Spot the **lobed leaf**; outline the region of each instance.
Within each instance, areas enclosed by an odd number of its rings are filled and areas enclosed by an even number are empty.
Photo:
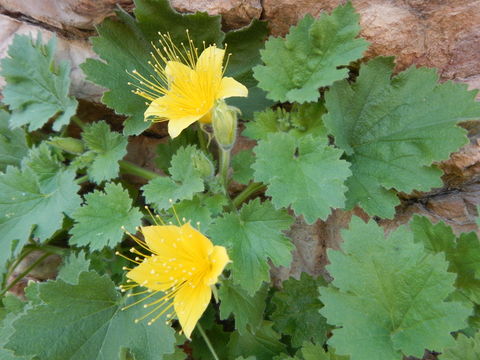
[[[392,58],[376,58],[361,67],[360,74],[355,84],[350,84],[345,80],[334,84],[326,94],[326,106],[329,113],[323,117],[329,131],[335,138],[335,144],[345,151],[353,174],[348,180],[347,205],[349,209],[358,204],[370,215],[392,218],[394,214],[394,207],[400,203],[393,190],[409,193],[414,190],[427,191],[434,187],[442,186],[441,176],[442,172],[431,163],[443,160],[467,142],[466,131],[456,125],[459,121],[480,118],[480,105],[474,101],[476,93],[466,91],[466,86],[451,82],[439,84],[437,72],[432,69],[412,67],[392,78],[392,73],[394,66]]]
[[[88,174],[91,179],[98,184],[112,179],[118,177],[119,169],[118,161],[122,159],[127,154],[127,138],[116,132],[111,132],[108,124],[104,121],[100,121],[87,126],[83,132],[82,137],[87,147],[93,154],[93,161],[88,168]]]
[[[318,287],[326,285],[325,281],[320,277],[316,279],[303,272],[300,279],[291,278],[283,282],[282,286],[283,288],[275,293],[271,301],[274,306],[274,310],[270,317],[274,322],[274,329],[283,334],[291,336],[291,342],[293,347],[301,347],[304,342],[312,342],[321,345],[325,342],[327,333],[327,327],[326,320],[318,311],[324,306],[318,299]]]
[[[263,281],[270,281],[268,259],[276,266],[288,266],[291,261],[291,252],[294,246],[291,242],[282,232],[289,229],[293,221],[286,211],[280,210],[275,210],[271,203],[267,201],[261,203],[259,199],[254,199],[242,207],[239,212],[228,213],[216,219],[209,229],[210,236],[216,244],[226,246],[229,251],[229,255],[232,260],[232,274],[234,283],[244,289],[251,297],[261,286]]]
[[[329,287],[320,287],[320,300],[325,304],[321,312],[327,319],[328,323],[337,326],[328,342],[339,355],[350,355],[351,360],[362,360],[367,358],[372,360],[401,359],[404,354],[422,357],[425,349],[440,351],[452,345],[454,340],[449,333],[460,329],[466,325],[465,320],[472,311],[461,303],[444,301],[454,290],[455,275],[447,271],[448,264],[442,255],[432,255],[425,251],[422,244],[414,243],[412,234],[401,227],[385,238],[383,230],[373,222],[366,224],[357,217],[352,219],[349,229],[343,232],[342,251],[327,251],[331,264],[326,268],[334,279]]]
[[[171,177],[159,177],[152,180],[146,185],[142,187],[143,193],[148,203],[154,204],[157,209],[161,210],[170,208],[172,204],[170,201],[174,203],[180,200],[191,200],[195,194],[204,191],[204,183],[200,173],[193,165],[194,158],[200,150],[193,146],[181,147],[172,158],[169,170]]]
[[[121,312],[123,300],[116,290],[113,282],[107,276],[100,276],[94,272],[84,272],[79,275],[78,284],[69,284],[61,280],[51,281],[41,285],[39,296],[43,302],[27,310],[27,312],[12,324],[15,331],[5,347],[14,351],[16,355],[37,355],[40,360],[104,360],[117,359],[122,348],[128,348],[137,359],[152,360],[161,359],[163,354],[172,353],[174,341],[173,330],[163,321],[158,321],[150,326],[143,322],[135,324],[134,319],[144,313],[140,305]]]
[[[9,122],[10,114],[0,108],[0,171],[5,171],[7,165],[20,166],[22,160],[27,154],[29,149],[26,140],[25,131],[22,129],[10,129],[8,124]]]
[[[360,59],[368,46],[368,42],[360,38],[356,38],[360,32],[359,16],[355,11],[351,3],[347,1],[345,5],[337,7],[330,16],[323,12],[318,20],[307,14],[296,26],[292,26],[289,33],[285,39],[271,38],[265,43],[265,50],[261,50],[261,58],[265,64],[254,67],[254,76],[259,82],[259,87],[266,91],[269,99],[282,102],[296,102],[300,103],[317,101],[320,95],[318,88],[332,85],[336,81],[346,78],[348,74],[348,70],[345,66],[351,62]]]
[[[254,149],[257,158],[253,166],[255,180],[268,184],[266,194],[272,197],[272,201],[276,208],[291,206],[296,215],[303,215],[307,223],[312,224],[319,218],[324,219],[330,214],[332,208],[340,208],[344,206],[345,198],[344,194],[347,189],[343,182],[351,175],[348,162],[340,159],[342,152],[328,145],[326,138],[315,138],[310,135],[298,138],[291,134],[283,133],[275,133],[269,135],[266,140],[261,140]]]
[[[7,83],[3,90],[3,102],[8,105],[12,111],[10,119],[10,127],[15,128],[28,124],[29,132],[38,129],[47,123],[49,119],[55,117],[52,127],[56,132],[69,123],[71,117],[75,114],[78,103],[74,98],[69,96],[70,78],[70,65],[66,62],[62,62],[57,66],[55,59],[56,37],[52,38],[46,45],[42,44],[42,36],[38,36],[35,42],[28,36],[16,35],[8,50],[9,57],[0,60],[1,69],[0,73],[5,79]]]
[[[141,224],[142,214],[136,207],[132,207],[132,201],[127,191],[123,189],[121,185],[112,183],[107,183],[103,192],[99,190],[89,193],[85,195],[85,204],[74,212],[72,217],[76,222],[70,232],[71,236],[69,244],[79,246],[88,246],[91,251],[103,249],[105,247],[114,247],[122,241],[124,233],[121,227],[125,227],[130,232],[135,233],[135,228]]]

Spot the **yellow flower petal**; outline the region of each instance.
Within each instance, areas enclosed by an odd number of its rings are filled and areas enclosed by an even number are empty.
[[[205,275],[205,285],[209,286],[214,284],[218,281],[218,277],[223,271],[225,267],[230,261],[227,252],[225,248],[221,246],[214,246],[212,252],[209,256],[210,261],[211,265],[210,271]]]
[[[193,329],[210,302],[212,292],[209,286],[204,285],[204,284],[200,282],[193,286],[186,286],[179,290],[174,300],[174,308],[183,331],[188,339],[190,339]]]
[[[173,138],[177,137],[182,131],[192,124],[203,116],[203,114],[200,115],[188,116],[187,117],[174,119],[170,118],[170,120],[168,123],[168,132],[172,139]]]
[[[217,47],[212,45],[207,48],[202,52],[197,61],[195,68],[196,72],[202,75],[208,75],[209,78],[218,78],[220,81],[222,74],[222,67],[225,50],[217,48]]]
[[[165,276],[161,277],[162,274],[158,273],[158,265],[154,262],[152,258],[149,258],[133,269],[128,272],[126,276],[135,282],[152,290],[157,290],[164,291],[168,289],[173,285],[165,281]]]
[[[174,82],[179,83],[191,81],[195,77],[195,73],[193,69],[186,65],[180,62],[174,61],[168,61],[165,68],[165,73],[167,77],[170,86]]]
[[[217,98],[240,97],[248,97],[248,89],[242,84],[234,79],[230,77],[224,77],[221,81],[219,91],[217,95]]]

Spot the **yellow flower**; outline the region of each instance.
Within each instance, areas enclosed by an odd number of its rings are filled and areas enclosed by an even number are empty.
[[[135,322],[140,321],[150,316],[149,325],[150,325],[168,311],[167,318],[177,317],[184,333],[189,338],[196,324],[209,304],[212,294],[212,287],[216,283],[226,264],[230,261],[225,248],[221,246],[214,246],[211,241],[188,223],[181,226],[169,225],[160,225],[141,227],[145,242],[130,234],[151,256],[132,248],[131,252],[142,257],[136,257],[135,262],[139,264],[127,273],[128,282],[134,283],[120,286],[123,292],[138,286],[144,287],[148,290],[130,294],[128,296],[144,294],[148,294],[138,301],[127,306],[124,309],[137,304],[151,298],[161,291],[162,296],[143,305],[147,308],[153,308]]]
[[[233,78],[223,76],[225,69],[222,64],[225,56],[225,50],[218,48],[214,45],[206,47],[200,55],[190,39],[188,48],[182,44],[183,51],[174,45],[169,35],[161,35],[159,48],[154,46],[155,52],[152,56],[154,61],[149,63],[153,68],[156,75],[151,75],[151,81],[134,70],[132,75],[139,81],[140,85],[134,92],[150,101],[148,108],[145,112],[145,119],[150,119],[154,121],[168,121],[168,132],[172,138],[178,136],[183,130],[196,121],[211,123],[211,112],[217,100],[235,96],[242,97],[248,96],[248,89]]]

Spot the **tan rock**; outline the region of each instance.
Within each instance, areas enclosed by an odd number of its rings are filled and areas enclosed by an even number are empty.
[[[91,30],[107,16],[113,15],[115,8],[119,6],[127,10],[133,10],[133,0],[36,0],[0,0],[0,5],[10,12],[21,13],[38,21],[62,29],[72,30],[79,29],[86,29]],[[263,9],[259,0],[171,0],[172,6],[180,12],[189,12],[204,11],[212,15],[222,15],[224,24],[227,28],[238,28],[249,24],[252,19],[260,17]]]
[[[188,12],[204,11],[212,15],[222,15],[222,19],[224,26],[228,29],[240,28],[249,24],[254,19],[259,19],[262,12],[261,0],[170,0],[173,7],[180,12]]]
[[[10,12],[20,13],[41,22],[61,29],[68,28],[91,29],[106,17],[113,14],[113,11],[117,5],[131,9],[133,7],[132,0],[64,0],[60,1],[56,0],[37,0],[33,1],[27,0],[0,0],[0,5]]]
[[[471,88],[480,89],[480,63],[478,59],[480,52],[480,0],[462,0],[427,1],[409,0],[352,0],[354,5],[361,16],[362,36],[372,43],[367,55],[369,57],[384,55],[396,55],[398,70],[402,70],[411,65],[419,65],[439,68],[442,79],[454,79],[468,84]],[[317,16],[323,11],[330,11],[344,1],[340,0],[327,0],[323,1],[311,0],[264,0],[264,17],[270,21],[272,33],[276,35],[283,35],[288,32],[289,27],[294,24],[307,13]]]
[[[82,63],[88,58],[97,57],[86,40],[66,39],[62,37],[58,37],[57,46],[57,59],[69,61],[72,69],[71,74],[71,94],[81,99],[85,99],[99,101],[104,89],[85,80],[85,76],[79,66]],[[40,34],[45,42],[49,40],[54,33],[46,29],[23,22],[4,15],[0,15],[0,58],[6,57],[8,48],[15,35],[29,35],[35,38]],[[4,85],[6,81],[0,76],[0,90]]]

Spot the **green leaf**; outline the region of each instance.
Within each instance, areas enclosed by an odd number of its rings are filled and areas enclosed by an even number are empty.
[[[329,113],[323,117],[325,124],[335,139],[336,145],[346,151],[353,175],[348,181],[347,206],[350,208],[358,204],[370,215],[392,218],[394,214],[394,207],[400,202],[392,189],[408,193],[414,190],[427,191],[434,187],[442,186],[441,171],[431,164],[443,160],[467,142],[466,131],[456,125],[459,121],[480,118],[480,104],[474,102],[475,92],[466,92],[466,86],[452,82],[438,83],[438,75],[434,69],[412,67],[392,78],[392,73],[394,66],[392,58],[376,58],[361,67],[360,74],[356,82],[352,85],[345,81],[335,83],[326,94],[326,106]]]
[[[253,334],[250,332],[243,334],[236,332],[232,333],[230,340],[227,346],[230,357],[234,359],[239,356],[247,357],[254,354],[257,360],[271,360],[276,355],[286,350],[285,345],[280,342],[280,335],[273,330],[272,327],[273,323],[266,321],[264,321],[260,329]]]
[[[172,158],[170,170],[171,177],[159,177],[152,180],[146,185],[142,187],[143,193],[148,203],[155,205],[158,210],[167,209],[171,207],[170,199],[174,202],[181,200],[191,200],[195,194],[204,191],[204,184],[201,176],[199,172],[193,165],[193,160],[199,150],[193,146],[181,147]]]
[[[268,184],[266,194],[272,197],[272,201],[276,208],[286,207],[290,205],[297,215],[303,215],[307,223],[314,223],[318,218],[325,219],[330,213],[332,208],[340,208],[344,206],[345,198],[344,193],[347,189],[343,182],[351,175],[348,162],[339,159],[343,152],[328,145],[326,138],[316,138],[309,136],[298,138],[286,133],[275,133],[269,135],[266,140],[261,140],[254,149],[257,157],[256,161],[252,166],[255,172],[254,176],[256,181],[260,181]]]
[[[82,135],[82,137],[88,149],[95,154],[92,164],[88,167],[88,174],[91,179],[98,184],[105,181],[118,177],[119,169],[118,161],[122,159],[127,154],[127,138],[116,132],[111,132],[108,124],[104,121],[99,121],[86,127]]]
[[[321,103],[306,103],[308,104],[297,105],[289,112],[282,108],[270,109],[260,112],[255,113],[254,121],[251,121],[246,124],[246,128],[243,132],[243,135],[255,140],[263,140],[267,138],[270,133],[283,132],[288,132],[297,137],[301,137],[310,134],[320,137],[326,137],[327,135],[325,127],[323,123],[322,117],[325,112],[325,106]]]
[[[186,147],[189,145],[195,145],[197,142],[197,133],[190,128],[188,128],[183,131],[175,139],[167,138],[167,143],[161,143],[158,145],[156,150],[157,156],[155,159],[155,164],[162,170],[167,174],[169,174],[168,169],[171,163],[171,160],[174,154],[182,147]]]
[[[349,360],[349,356],[342,356],[336,355],[334,349],[330,347],[328,353],[324,350],[321,344],[305,343],[301,350],[302,355],[304,360]]]
[[[8,125],[10,114],[0,108],[0,171],[3,173],[8,165],[19,166],[23,157],[27,155],[28,151],[28,148],[25,135],[25,131],[22,129],[17,129],[11,130]]]
[[[220,360],[227,359],[227,349],[226,345],[229,341],[230,333],[223,330],[223,326],[216,322],[216,313],[212,307],[208,307],[200,320],[200,323],[217,354]],[[192,350],[192,358],[196,360],[212,360],[212,356],[211,352],[207,346],[205,340],[197,329],[192,335],[192,340],[189,345]]]
[[[247,185],[251,181],[253,177],[253,170],[251,167],[255,160],[253,153],[251,149],[245,150],[240,151],[234,156],[232,160],[233,176],[233,180],[241,184]]]
[[[342,233],[344,242],[341,251],[328,251],[328,257],[331,264],[326,268],[334,279],[329,287],[320,287],[321,301],[325,304],[321,312],[326,318],[329,324],[341,327],[333,331],[333,335],[328,342],[341,355],[350,355],[352,360],[365,360],[402,359],[402,355],[411,355],[422,358],[425,349],[440,351],[454,343],[450,333],[466,326],[465,320],[472,310],[460,303],[444,301],[454,289],[455,275],[447,271],[448,264],[442,255],[432,255],[425,251],[422,244],[414,243],[412,233],[401,227],[385,238],[383,230],[373,222],[366,224],[358,218],[354,217],[348,230]]]
[[[98,190],[85,195],[85,205],[77,209],[73,215],[73,218],[76,222],[70,232],[72,236],[69,242],[71,245],[82,246],[89,246],[91,251],[100,250],[105,247],[115,247],[123,239],[123,231],[120,227],[124,226],[130,232],[135,233],[135,227],[141,225],[142,214],[138,209],[132,206],[132,201],[129,196],[128,191],[124,190],[120,184],[108,183],[105,187],[105,192]]]
[[[469,338],[464,335],[459,333],[455,342],[455,345],[445,350],[439,357],[440,360],[478,360],[480,357],[480,332],[478,332],[474,338]]]
[[[305,16],[297,25],[292,27],[285,39],[271,38],[265,43],[265,50],[261,51],[261,57],[266,65],[254,67],[254,76],[259,82],[259,87],[267,92],[267,97],[273,100],[283,102],[296,102],[300,103],[316,101],[320,95],[318,89],[332,84],[336,81],[346,78],[349,70],[344,66],[360,58],[369,45],[364,39],[356,38],[360,31],[359,16],[349,1],[345,6],[339,6],[329,15],[323,13],[317,21],[310,15]]]
[[[37,355],[40,359],[57,360],[84,360],[117,359],[122,347],[128,348],[137,359],[150,360],[161,359],[162,354],[172,353],[174,340],[173,331],[164,321],[158,321],[149,327],[145,322],[134,324],[134,319],[144,313],[143,306],[136,306],[124,311],[120,311],[123,300],[116,290],[113,282],[106,276],[100,276],[94,272],[84,272],[80,274],[78,284],[72,285],[60,280],[45,283],[40,286],[40,297],[44,303],[31,308],[13,324],[15,331],[6,346],[18,355]]]
[[[16,321],[23,311],[24,307],[26,303],[22,301],[18,298],[11,294],[7,294],[2,300],[6,314],[6,315],[0,322],[0,360],[24,360],[31,359],[31,357],[18,357],[14,355],[12,351],[4,348],[10,337],[14,329],[13,330],[12,324]]]
[[[233,313],[235,321],[235,327],[241,335],[245,335],[249,331],[254,334],[263,322],[263,315],[266,305],[266,299],[268,292],[268,287],[264,286],[252,297],[243,289],[228,279],[223,281],[219,290],[218,294],[221,301],[220,306],[220,318],[224,320],[229,318],[229,316]]]
[[[300,347],[305,341],[312,341],[322,346],[326,339],[327,328],[326,319],[319,312],[323,305],[318,299],[318,287],[327,283],[320,277],[316,279],[305,273],[302,273],[300,280],[291,278],[283,282],[283,289],[275,293],[272,299],[272,304],[276,307],[271,316],[271,320],[274,321],[274,328],[280,333],[291,336],[291,342],[293,347]]]
[[[455,285],[462,296],[459,299],[469,300],[480,305],[480,241],[475,233],[464,233],[457,239],[450,227],[441,222],[433,225],[426,217],[414,216],[410,224],[416,242],[421,242],[429,252],[436,254],[442,252],[449,263],[448,271],[457,274]]]
[[[233,212],[216,219],[215,223],[211,225],[209,232],[211,237],[216,244],[226,246],[229,250],[229,255],[233,262],[231,266],[234,283],[242,287],[251,297],[261,286],[263,281],[270,281],[268,259],[276,266],[288,266],[292,258],[291,252],[294,248],[290,240],[282,232],[289,229],[293,221],[286,211],[280,210],[275,210],[271,203],[267,201],[261,203],[259,199],[254,199],[242,207],[239,212]]]
[[[10,257],[17,254],[32,236],[43,242],[53,235],[62,225],[64,214],[70,215],[80,204],[80,198],[77,194],[79,187],[74,181],[75,173],[64,168],[56,159],[51,156],[46,145],[42,145],[38,148],[30,150],[29,158],[24,161],[21,169],[9,166],[4,173],[0,173],[0,232],[2,236],[0,242],[0,269],[4,269],[7,261]]]
[[[102,102],[113,109],[118,113],[129,116],[125,123],[124,134],[129,135],[136,135],[144,131],[151,124],[144,121],[144,113],[146,109],[145,100],[131,92],[132,88],[129,84],[133,79],[127,72],[137,71],[147,77],[155,72],[148,64],[151,59],[150,52],[154,50],[149,42],[157,42],[159,38],[158,32],[170,34],[174,42],[178,45],[183,41],[187,43],[186,29],[189,29],[190,36],[199,47],[204,40],[207,44],[214,43],[221,44],[225,35],[220,29],[220,16],[209,16],[205,13],[200,13],[184,15],[175,12],[171,7],[168,0],[136,0],[135,19],[121,9],[117,11],[118,19],[106,19],[101,25],[97,26],[98,37],[92,38],[93,48],[102,60],[89,59],[80,67],[87,74],[87,79],[109,89],[102,97]]]
[[[63,280],[64,282],[72,284],[77,284],[78,282],[80,273],[84,272],[89,270],[90,266],[90,259],[86,259],[84,251],[80,251],[78,254],[72,253],[70,255],[65,261],[63,265],[58,272],[57,279]]]
[[[34,43],[29,36],[16,35],[8,50],[9,57],[0,61],[1,73],[7,83],[3,90],[3,102],[8,105],[12,111],[10,126],[14,128],[28,124],[29,132],[44,126],[50,118],[56,116],[52,127],[56,132],[69,123],[71,117],[75,115],[78,102],[72,97],[68,96],[70,83],[70,65],[66,62],[61,62],[58,67],[54,59],[56,44],[55,36],[44,46],[40,34]]]
[[[210,226],[213,221],[213,217],[218,216],[222,211],[224,206],[228,204],[227,198],[221,194],[210,195],[204,194],[195,194],[192,200],[183,200],[175,205],[175,210],[181,219],[185,218],[185,219],[193,224],[200,222],[200,228],[203,233],[207,233]],[[174,223],[177,221],[172,208],[170,211],[170,220]]]

